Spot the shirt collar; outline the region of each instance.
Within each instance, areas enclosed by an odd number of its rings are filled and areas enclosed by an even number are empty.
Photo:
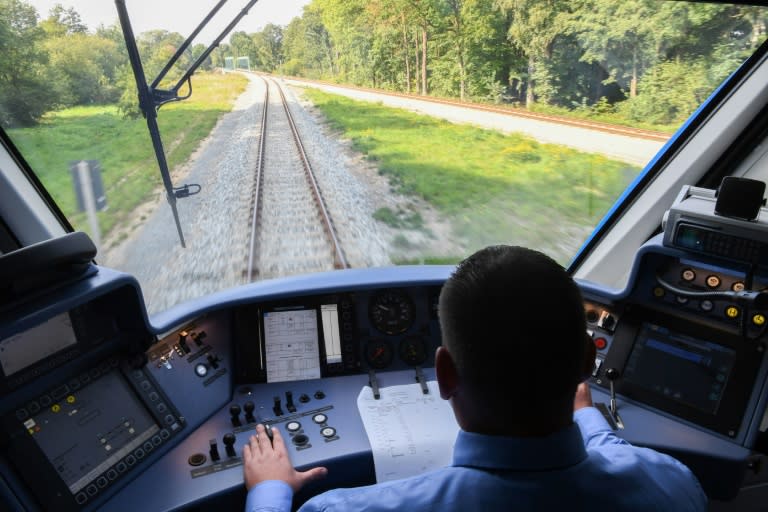
[[[587,458],[587,453],[578,427],[575,423],[568,427],[545,437],[515,437],[493,436],[469,432],[460,430],[454,447],[453,466],[473,467],[477,468],[522,471],[541,471],[569,467],[579,463]]]

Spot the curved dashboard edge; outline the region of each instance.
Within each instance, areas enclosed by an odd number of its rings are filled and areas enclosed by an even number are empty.
[[[255,300],[276,300],[313,295],[319,295],[341,291],[354,291],[373,287],[382,288],[425,285],[441,285],[448,278],[455,267],[450,265],[429,265],[419,266],[408,265],[393,267],[381,267],[365,269],[347,269],[267,280],[239,286],[185,302],[151,316],[150,322],[156,334],[166,332],[204,312],[251,303]]]

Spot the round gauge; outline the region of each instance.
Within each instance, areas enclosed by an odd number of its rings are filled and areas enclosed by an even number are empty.
[[[370,367],[378,369],[383,369],[391,364],[393,357],[393,351],[389,342],[385,340],[372,340],[367,343],[365,351],[365,357]]]
[[[415,309],[412,301],[406,293],[394,290],[388,290],[379,293],[373,296],[369,304],[369,312],[370,320],[375,328],[384,333],[389,335],[393,335],[403,333],[413,324],[415,316]]]
[[[426,344],[422,338],[414,336],[405,337],[400,343],[399,348],[399,355],[402,361],[411,366],[417,366],[422,364],[427,358]]]

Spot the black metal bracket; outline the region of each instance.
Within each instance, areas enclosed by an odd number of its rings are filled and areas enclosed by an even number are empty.
[[[189,68],[171,89],[158,89],[159,84],[200,32],[228,0],[220,0],[192,33],[177,50],[152,83],[148,84],[126,6],[126,0],[115,0],[119,18],[130,62],[132,67],[138,90],[139,107],[146,120],[159,168],[166,192],[166,198],[172,210],[180,241],[182,247],[186,247],[176,205],[176,199],[190,196],[200,192],[200,186],[196,184],[175,188],[170,175],[157,120],[157,112],[161,106],[167,103],[184,100],[190,97],[192,93],[191,77],[227,35],[248,12],[258,0],[249,0],[243,8],[222,32]],[[186,84],[188,88],[186,95],[179,95],[179,90]],[[195,192],[189,190],[189,186],[198,188]]]

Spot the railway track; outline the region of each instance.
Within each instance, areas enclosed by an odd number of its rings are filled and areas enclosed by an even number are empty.
[[[257,165],[254,187],[246,276],[248,282],[288,275],[345,268],[349,266],[298,131],[282,88],[277,81],[260,76],[265,86],[264,104],[261,118]]]

